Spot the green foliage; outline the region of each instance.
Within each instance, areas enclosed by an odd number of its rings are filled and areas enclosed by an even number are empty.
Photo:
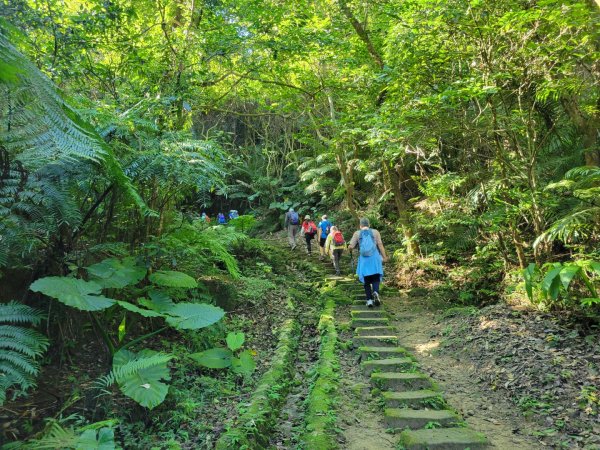
[[[136,264],[135,258],[131,257],[121,259],[113,258],[109,258],[86,268],[92,280],[99,284],[104,288],[122,288],[129,285],[139,283],[146,275],[146,268]]]
[[[39,364],[38,360],[47,348],[49,344],[48,339],[37,331],[21,326],[26,324],[38,325],[44,316],[40,311],[16,302],[10,302],[6,304],[0,304],[0,406],[5,402],[7,390],[17,386],[24,391],[35,385],[35,378],[39,371]]]
[[[240,375],[251,375],[256,368],[256,363],[250,351],[246,350],[239,352],[238,356],[234,356],[234,352],[240,350],[244,343],[245,339],[244,333],[240,332],[229,332],[226,338],[227,348],[214,348],[190,355],[192,359],[202,366],[213,369],[231,368],[232,371]]]
[[[227,346],[231,351],[235,351],[241,348],[245,341],[245,337],[244,333],[240,332],[229,332],[226,338]]]
[[[192,277],[184,273],[175,271],[170,271],[160,270],[153,273],[149,276],[149,280],[153,283],[162,286],[176,288],[196,288],[198,285],[196,280]]]
[[[230,367],[233,355],[231,349],[221,348],[213,348],[208,350],[190,355],[190,357],[199,364],[205,367],[213,369],[220,369]]]
[[[168,324],[180,330],[193,330],[206,327],[219,321],[224,316],[225,312],[220,308],[212,305],[193,303],[178,303],[165,312],[169,315],[166,319]]]
[[[256,224],[256,220],[254,216],[250,215],[242,215],[230,220],[229,225],[234,227],[238,231],[242,233],[249,233]]]
[[[35,292],[39,292],[50,297],[54,298],[67,305],[83,311],[98,311],[106,309],[115,304],[115,300],[100,295],[102,286],[94,282],[90,282],[79,279],[67,277],[46,277],[37,280],[31,284],[30,289]]]
[[[114,433],[112,426],[116,422],[111,420],[93,423],[77,429],[70,428],[66,428],[60,424],[58,420],[50,419],[42,438],[32,440],[25,443],[24,448],[35,450],[68,449],[81,450],[113,450],[117,447],[114,438]]]
[[[167,363],[175,356],[146,349],[136,353],[123,349],[115,354],[113,360],[113,369],[110,374],[100,379],[100,386],[105,387],[117,382],[123,394],[131,398],[144,407],[152,409],[164,401],[168,391],[168,385],[163,382],[171,379]]]
[[[571,302],[574,281],[580,281],[592,296],[580,298],[580,307],[593,307],[600,304],[600,300],[596,286],[600,277],[600,262],[591,260],[577,260],[573,262],[561,263],[548,263],[540,268],[532,262],[523,272],[527,295],[532,302],[536,301],[535,290],[539,290],[542,296],[542,300],[550,305]]]

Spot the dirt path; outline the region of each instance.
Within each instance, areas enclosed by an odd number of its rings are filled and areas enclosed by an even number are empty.
[[[462,414],[465,420],[473,429],[486,435],[494,448],[504,450],[512,449],[525,450],[546,448],[543,444],[530,435],[534,425],[528,422],[520,413],[502,394],[477,383],[476,369],[468,362],[437,352],[440,342],[439,336],[444,333],[443,326],[437,320],[438,314],[428,308],[428,298],[400,294],[395,297],[386,297],[386,306],[392,317],[392,323],[397,326],[400,343],[418,359],[420,367],[437,381],[448,402]]]

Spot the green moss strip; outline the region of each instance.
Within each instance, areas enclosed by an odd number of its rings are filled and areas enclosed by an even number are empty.
[[[325,302],[325,306],[319,321],[319,329],[321,336],[320,355],[316,375],[316,380],[307,400],[307,409],[305,417],[305,433],[301,436],[302,448],[324,450],[337,448],[334,430],[336,418],[335,413],[335,406],[338,383],[338,359],[336,354],[337,334],[334,319],[335,304],[335,296],[328,296]]]
[[[268,446],[270,434],[278,416],[281,407],[286,398],[289,388],[289,380],[292,379],[293,364],[298,343],[299,325],[295,320],[289,319],[283,325],[271,368],[263,374],[251,398],[250,404],[245,412],[239,418],[236,425],[220,436],[216,446],[216,450],[245,449],[262,449]]]

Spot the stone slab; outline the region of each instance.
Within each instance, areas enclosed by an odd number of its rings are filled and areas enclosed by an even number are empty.
[[[434,385],[431,379],[426,375],[418,372],[412,373],[375,372],[371,374],[371,380],[375,385],[383,390],[409,391],[421,389],[432,389]]]
[[[452,411],[448,410],[406,409],[408,408],[386,408],[384,412],[384,417],[387,427],[405,429],[403,428],[418,429],[423,428],[430,424],[445,427],[449,427],[455,425],[460,421],[460,417]]]
[[[385,402],[387,407],[393,408],[402,407],[415,407],[428,406],[434,404],[444,405],[444,401],[441,392],[427,389],[401,392],[391,391],[384,391],[381,395]]]
[[[400,434],[400,438],[399,445],[408,450],[463,450],[467,449],[474,450],[487,449],[489,444],[485,436],[468,428],[436,428],[438,429],[406,430]]]
[[[361,366],[364,374],[368,376],[375,371],[382,372],[404,372],[415,368],[416,364],[411,358],[404,357],[402,358],[392,358],[377,360],[362,361]]]
[[[395,327],[389,326],[375,326],[371,327],[359,327],[355,329],[355,335],[360,336],[388,335],[392,335],[396,331]]]
[[[385,347],[365,346],[361,346],[358,350],[361,354],[361,358],[363,361],[371,359],[379,359],[387,357],[397,357],[400,355],[406,355],[408,354],[407,350],[402,347]]]
[[[385,318],[368,318],[352,319],[351,324],[352,328],[364,327],[384,325],[386,326],[389,324],[389,320],[386,316]]]
[[[357,346],[364,346],[387,347],[398,347],[398,337],[394,335],[372,336],[368,336],[362,335],[360,336],[355,336],[353,339],[353,343]]]

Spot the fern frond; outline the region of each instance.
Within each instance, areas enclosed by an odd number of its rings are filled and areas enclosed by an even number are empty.
[[[6,304],[0,305],[0,323],[6,322],[29,323],[36,325],[45,317],[41,311],[13,301]]]
[[[44,352],[48,345],[48,340],[40,333],[34,330],[14,325],[0,325],[0,406],[6,400],[6,391],[15,385],[19,385],[23,391],[35,385],[35,377],[39,371],[39,365],[36,359]],[[0,305],[0,323],[38,324],[44,317],[41,311],[15,302]]]
[[[590,236],[593,231],[599,227],[600,221],[600,207],[592,207],[572,213],[556,221],[543,233],[535,240],[534,247],[536,247],[542,242],[550,242],[555,240],[559,240],[566,243],[573,243],[578,242]]]
[[[143,356],[139,355],[136,359],[132,360],[121,366],[113,367],[113,370],[107,375],[100,378],[96,384],[98,388],[106,388],[112,385],[135,375],[141,371],[150,368],[163,365],[169,362],[175,356],[161,353],[157,353],[150,356]]]

